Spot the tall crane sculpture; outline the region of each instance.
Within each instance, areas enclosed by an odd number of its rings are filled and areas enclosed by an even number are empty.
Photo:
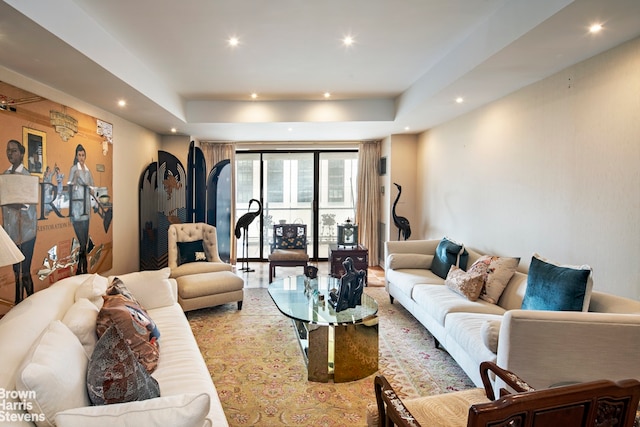
[[[409,238],[411,234],[411,230],[409,221],[406,217],[398,216],[396,213],[396,206],[399,200],[402,191],[402,187],[396,183],[393,184],[398,188],[398,193],[395,200],[393,204],[392,210],[393,220],[395,225],[398,229],[398,239],[400,241],[401,233],[405,241]]]
[[[262,205],[260,201],[256,199],[250,199],[248,209],[249,211],[253,202],[257,203],[258,207],[257,211],[252,212],[250,211],[241,216],[238,220],[235,227],[235,234],[236,238],[240,238],[243,234],[243,256],[244,260],[243,264],[242,271],[251,272],[255,270],[249,268],[248,263],[248,226],[254,221],[256,217],[260,216],[262,212]],[[244,233],[241,233],[243,229]]]

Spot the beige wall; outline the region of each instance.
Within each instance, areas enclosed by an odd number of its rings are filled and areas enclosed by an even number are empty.
[[[114,206],[113,213],[113,266],[111,270],[101,274],[121,274],[139,270],[139,236],[138,189],[140,174],[151,162],[157,161],[157,153],[160,146],[160,139],[157,134],[63,93],[8,70],[0,66],[0,80],[67,106],[113,124],[113,155],[114,173],[112,194]]]
[[[640,300],[640,145],[640,39],[636,39],[570,68],[421,135],[419,141],[416,193],[422,205],[421,238],[437,238],[447,235],[483,252],[522,257],[520,268],[526,270],[534,252],[563,263],[588,264],[594,268],[594,288]]]

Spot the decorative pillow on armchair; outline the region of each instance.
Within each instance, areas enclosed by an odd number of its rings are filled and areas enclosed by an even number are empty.
[[[203,240],[198,240],[191,242],[177,242],[178,250],[178,265],[181,265],[185,263],[200,261],[207,261],[206,255],[203,244]]]
[[[476,301],[478,298],[484,285],[484,276],[482,273],[474,272],[466,272],[452,264],[445,280],[445,284],[448,288],[472,301]]]
[[[527,286],[521,309],[561,311],[588,311],[592,287],[593,287],[591,266],[586,265],[580,266],[558,265],[534,253],[531,261],[527,281]]]
[[[432,261],[431,268],[432,272],[445,280],[452,264],[464,270],[467,268],[468,252],[464,249],[464,245],[444,237],[437,246],[434,257]]]

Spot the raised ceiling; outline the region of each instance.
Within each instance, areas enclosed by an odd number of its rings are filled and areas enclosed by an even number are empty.
[[[640,35],[640,1],[636,0],[283,0],[45,0],[4,0],[0,2],[0,65],[164,135],[171,130],[202,140],[269,141],[324,141],[378,139],[392,134],[420,132],[491,101],[585,59]],[[605,27],[599,34],[590,34],[588,27],[597,21]],[[343,46],[342,39],[349,34],[355,41],[351,47]],[[239,45],[233,48],[227,44],[230,37],[238,37]],[[125,108],[117,105],[119,99],[127,100]],[[464,103],[455,103],[456,97],[464,97]]]

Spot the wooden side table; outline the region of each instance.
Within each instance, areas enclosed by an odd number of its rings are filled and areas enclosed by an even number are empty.
[[[347,257],[351,257],[354,262],[354,268],[357,270],[365,270],[365,287],[368,282],[367,268],[368,270],[368,249],[361,245],[350,247],[340,246],[339,248],[337,244],[329,244],[329,254],[328,258],[329,262],[329,272],[331,276],[340,278],[345,272],[344,268],[342,264]]]

